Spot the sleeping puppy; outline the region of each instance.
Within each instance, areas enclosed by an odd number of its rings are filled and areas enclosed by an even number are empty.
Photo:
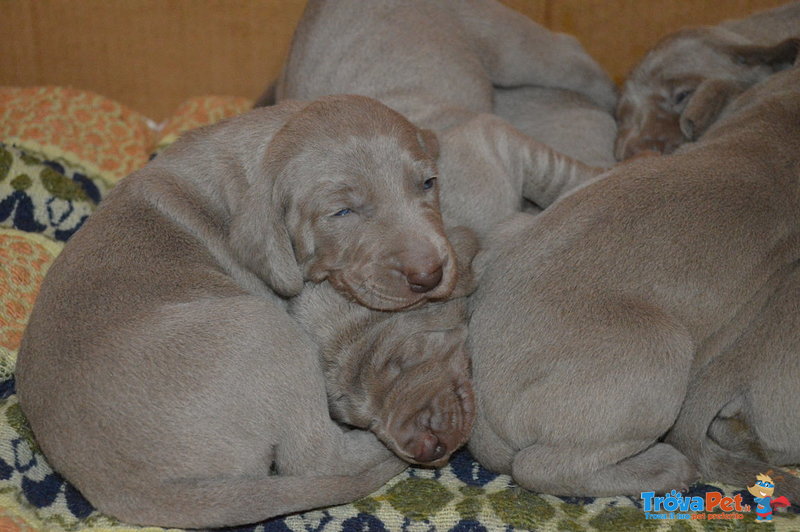
[[[327,283],[308,284],[299,296],[290,300],[289,311],[319,345],[332,417],[351,426],[371,430],[400,457],[409,462],[436,467],[444,464],[452,453],[465,443],[474,418],[474,399],[470,379],[470,362],[466,347],[466,296],[475,289],[470,266],[478,247],[474,234],[462,227],[447,231],[456,253],[459,273],[456,289],[450,301],[430,303],[421,308],[398,313],[374,311],[348,301]]]
[[[538,86],[573,90],[611,112],[616,102],[616,90],[609,77],[572,36],[551,32],[523,15],[494,0],[430,1],[382,0],[365,3],[358,0],[310,0],[296,30],[287,63],[275,89],[276,101],[291,98],[310,100],[330,93],[353,93],[373,97],[390,106],[420,126],[440,130],[471,118],[475,113],[492,113],[493,87]]]
[[[662,39],[633,70],[624,84],[617,111],[619,134],[614,152],[620,161],[644,151],[671,153],[683,143],[695,141],[720,117],[729,102],[748,88],[777,72],[789,67],[795,61],[800,43],[800,2],[793,2],[784,6],[756,14],[746,19],[726,21],[715,27],[701,27],[681,30]]]
[[[296,31],[287,62],[275,89],[276,100],[315,98],[326,94],[351,93],[373,96],[422,127],[434,129],[440,134],[441,160],[442,210],[449,226],[466,225],[483,238],[493,225],[523,208],[526,200],[543,209],[559,195],[598,174],[601,170],[578,163],[525,136],[500,118],[492,116],[494,87],[538,86],[571,90],[610,113],[616,101],[615,86],[572,36],[552,33],[524,16],[492,0],[468,0],[459,2],[383,0],[365,3],[358,0],[310,0]],[[482,206],[474,213],[475,202]]]
[[[182,527],[212,527],[250,523],[281,514],[352,501],[375,490],[404,466],[368,431],[344,431],[330,418],[323,373],[315,343],[288,314],[283,296],[301,291],[303,280],[326,281],[353,300],[381,308],[402,308],[451,294],[456,282],[456,264],[438,212],[434,138],[375,100],[357,96],[325,98],[311,103],[291,102],[253,112],[190,133],[142,169],[120,182],[54,262],[44,281],[20,349],[16,375],[20,403],[49,462],[102,511],[129,523]]]
[[[800,463],[800,347],[800,269],[796,260],[775,273],[750,302],[757,312],[738,317],[747,327],[741,335],[719,335],[696,361],[684,406],[667,440],[696,463],[704,477],[737,485],[748,485],[756,475],[778,467]],[[764,102],[771,104],[777,112],[785,108],[787,115],[781,122],[794,120],[793,128],[778,142],[797,149],[800,139],[796,124],[800,95],[797,84],[800,80],[800,69],[795,68],[750,90],[732,104],[732,112]],[[795,154],[789,159],[765,159],[765,175],[775,179],[784,179],[787,171],[794,200],[800,173]],[[778,491],[794,502],[800,500],[800,479],[784,472]],[[785,249],[778,250],[783,254],[797,247],[797,228],[779,219],[773,221],[786,233]],[[782,166],[783,174],[769,169]]]
[[[800,68],[777,74],[731,103],[731,111],[700,139],[670,156],[638,159],[620,166],[556,202],[539,216],[518,218],[498,227],[487,249],[475,260],[480,284],[470,300],[469,346],[478,408],[469,447],[477,459],[492,470],[508,473],[525,489],[561,495],[606,496],[685,488],[695,477],[693,464],[673,446],[659,441],[677,420],[694,364],[710,359],[725,343],[746,333],[763,308],[764,296],[777,288],[800,258],[800,199],[798,195],[800,159]],[[794,336],[776,336],[771,340],[791,346]],[[772,429],[796,436],[789,425]],[[794,416],[778,402],[779,415]],[[712,377],[705,386],[717,386]]]

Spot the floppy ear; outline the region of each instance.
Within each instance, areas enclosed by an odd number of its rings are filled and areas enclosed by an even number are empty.
[[[439,144],[437,136],[432,130],[424,129],[420,129],[417,134],[417,138],[424,151],[430,155],[434,160],[438,160],[440,152]]]
[[[766,65],[771,67],[775,71],[783,70],[790,67],[798,61],[798,52],[800,49],[800,39],[796,38],[791,38],[770,46],[748,45],[737,45],[727,46],[724,51],[734,57],[737,62],[748,65]]]
[[[257,275],[271,288],[281,296],[291,297],[300,293],[303,286],[303,274],[297,262],[289,233],[285,221],[285,205],[274,195],[273,179],[262,179],[251,186],[240,203],[231,223],[230,239],[233,250],[242,264]]]
[[[734,80],[708,79],[701,83],[690,97],[689,101],[680,116],[679,121],[680,130],[685,137],[692,141],[697,140],[718,117],[721,112],[730,100],[742,92],[744,88]]]

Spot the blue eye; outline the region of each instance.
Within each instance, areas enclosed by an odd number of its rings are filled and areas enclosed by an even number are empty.
[[[333,216],[340,217],[347,216],[347,215],[352,213],[352,210],[348,208],[344,208],[335,213]]]
[[[436,177],[432,177],[424,181],[422,186],[423,190],[429,190],[433,188],[435,184],[436,180]]]

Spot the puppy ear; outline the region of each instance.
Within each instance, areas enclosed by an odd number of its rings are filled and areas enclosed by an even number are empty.
[[[717,118],[728,102],[745,89],[736,82],[731,80],[711,79],[702,82],[690,97],[689,101],[680,116],[679,121],[680,130],[685,137],[691,141],[697,140]]]
[[[725,52],[732,56],[738,63],[749,65],[766,65],[771,67],[775,71],[783,70],[790,67],[798,62],[798,51],[800,51],[800,39],[796,38],[790,38],[771,46],[747,45],[733,45],[726,48]]]
[[[438,139],[436,135],[432,130],[424,129],[419,129],[417,135],[417,139],[424,151],[430,155],[434,160],[438,160],[440,152],[440,149]]]
[[[302,270],[297,262],[289,233],[285,221],[285,205],[274,197],[272,179],[264,179],[251,186],[240,203],[231,224],[230,239],[233,250],[242,264],[257,275],[271,288],[281,296],[291,297],[300,293],[303,286]]]

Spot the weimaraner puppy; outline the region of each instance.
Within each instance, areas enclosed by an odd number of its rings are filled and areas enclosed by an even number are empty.
[[[311,103],[289,102],[249,113],[188,134],[152,162],[120,182],[54,262],[43,284],[20,349],[16,375],[20,403],[48,460],[99,509],[129,523],[185,527],[210,527],[250,523],[281,514],[349,502],[377,488],[405,467],[371,432],[343,430],[331,419],[317,346],[290,315],[281,296],[300,291],[304,281],[326,281],[353,300],[381,307],[404,307],[451,294],[456,282],[455,256],[443,230],[436,195],[435,139],[377,101],[360,96],[326,97]],[[439,283],[430,282],[413,277],[433,267],[442,269]]]
[[[399,312],[375,311],[350,302],[327,283],[308,284],[299,296],[290,301],[289,310],[319,346],[326,379],[331,417],[351,426],[371,430],[391,449],[406,461],[436,467],[444,464],[452,453],[465,443],[471,429],[474,416],[474,397],[470,380],[470,359],[466,349],[466,296],[475,289],[470,264],[479,247],[472,231],[456,227],[447,233],[456,253],[459,273],[457,286],[449,301],[429,303],[420,308]]]
[[[643,158],[613,168],[605,176],[566,195],[537,217],[519,217],[498,227],[488,248],[475,260],[480,283],[470,300],[469,349],[472,354],[477,413],[469,448],[477,459],[493,470],[510,473],[522,487],[551,494],[601,496],[685,488],[695,477],[694,465],[673,446],[659,441],[676,421],[695,362],[709,357],[728,340],[742,335],[760,312],[765,291],[777,286],[800,257],[800,199],[798,195],[800,159],[800,68],[774,75],[761,89],[745,93],[732,103],[726,118],[715,123],[701,139],[670,156]],[[772,428],[796,435],[789,426]]]
[[[544,209],[558,196],[602,171],[567,158],[516,130],[505,121],[492,115],[494,87],[538,86],[571,90],[610,112],[616,101],[615,87],[596,62],[591,59],[573,37],[551,32],[495,0],[425,1],[381,0],[367,3],[357,0],[310,0],[298,25],[285,68],[274,89],[277,100],[314,98],[325,94],[352,93],[375,97],[419,125],[439,132],[442,211],[448,224],[466,226],[476,231],[481,238],[498,222],[523,208],[525,199]]]
[[[700,27],[681,30],[662,39],[631,72],[623,87],[617,111],[619,131],[615,152],[620,161],[646,151],[670,153],[684,143],[697,140],[723,113],[728,103],[743,91],[773,74],[792,65],[800,47],[800,2],[792,2],[781,7],[761,12],[744,19],[726,21],[715,27]]]
[[[572,36],[554,33],[495,0],[431,1],[380,0],[366,3],[356,0],[310,0],[296,30],[287,63],[276,87],[276,100],[291,98],[311,100],[330,93],[355,93],[373,97],[385,103],[422,127],[439,130],[461,122],[477,113],[492,113],[493,87],[513,87],[528,85],[574,90],[610,111],[616,103],[616,91],[608,76]]]

